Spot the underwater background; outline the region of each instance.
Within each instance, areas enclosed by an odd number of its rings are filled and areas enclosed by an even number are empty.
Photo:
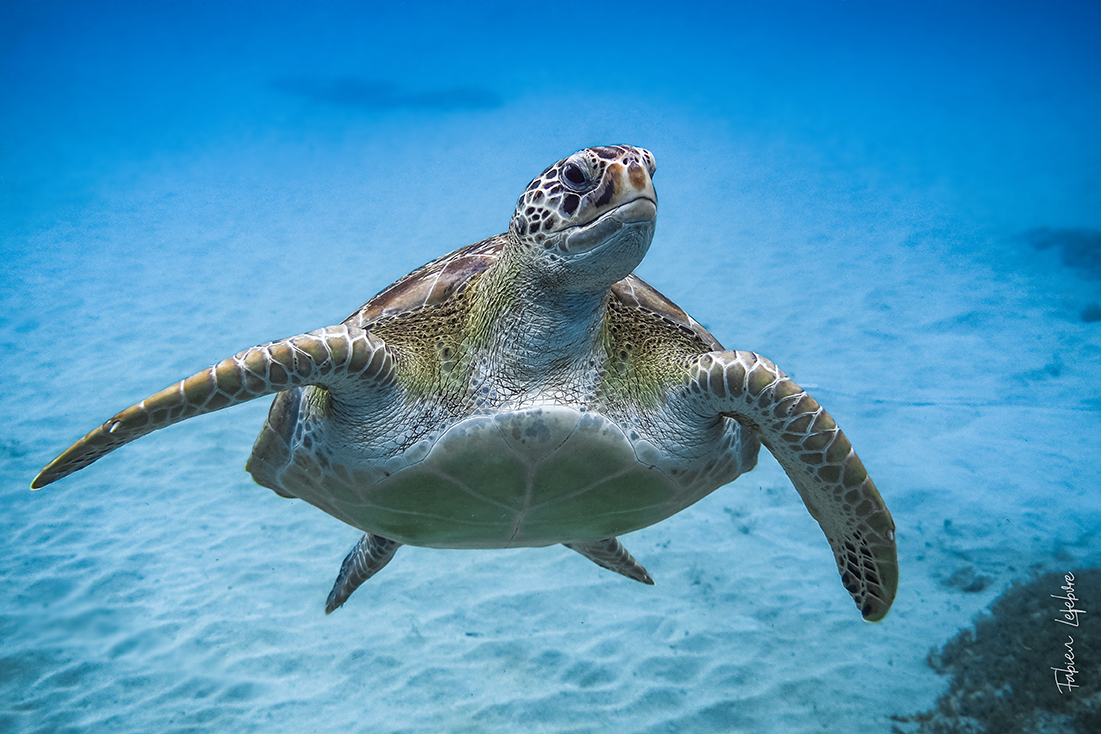
[[[766,3],[351,3],[49,2],[0,4],[0,578],[0,732],[916,732],[954,681],[945,672],[957,646],[935,654],[1010,587],[1052,572],[1022,597],[1037,609],[992,623],[1030,678],[967,678],[992,704],[1028,689],[1048,710],[1018,717],[1024,730],[1087,731],[1058,705],[1101,711],[1101,626],[1074,631],[1081,688],[1060,693],[1047,669],[1065,662],[1057,598],[1064,573],[1101,564],[1101,6],[1094,2],[780,2]],[[361,533],[310,506],[256,486],[242,468],[267,410],[267,399],[183,423],[138,441],[46,489],[31,493],[28,482],[57,453],[120,409],[243,348],[338,322],[393,280],[436,256],[504,230],[522,188],[548,165],[582,147],[609,143],[643,145],[657,156],[658,232],[638,273],[706,326],[725,346],[764,353],[820,400],[849,435],[897,522],[901,583],[892,613],[882,624],[865,624],[841,585],[827,542],[778,465],[762,450],[760,467],[674,517],[622,539],[657,582],[650,588],[605,571],[564,547],[472,552],[408,548],[329,618],[322,606],[342,559]],[[1084,621],[1101,615],[1101,575],[1079,574]]]

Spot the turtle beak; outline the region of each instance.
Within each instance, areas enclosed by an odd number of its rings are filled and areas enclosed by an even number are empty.
[[[583,252],[613,238],[623,227],[653,224],[657,213],[657,198],[652,181],[652,173],[655,167],[652,154],[642,148],[631,148],[631,153],[609,165],[599,186],[587,196],[592,206],[599,214],[587,223],[574,227],[565,239],[564,248],[567,252],[576,253]]]
[[[657,198],[652,179],[656,167],[653,156],[648,150],[632,147],[631,152],[621,160],[611,164],[605,175],[605,183],[611,190],[610,209],[624,209],[621,216],[616,217],[625,224],[651,220],[656,216]],[[648,202],[650,206],[642,206],[642,202]]]

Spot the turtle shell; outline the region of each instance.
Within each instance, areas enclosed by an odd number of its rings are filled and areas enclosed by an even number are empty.
[[[506,240],[505,234],[497,236],[463,247],[426,264],[387,287],[345,320],[345,324],[367,329],[445,302],[458,294],[497,260]],[[622,307],[643,311],[697,338],[710,350],[721,350],[722,346],[709,332],[671,301],[640,278],[632,274],[612,285],[612,295]]]
[[[361,529],[410,545],[444,548],[540,547],[568,541],[591,542],[637,530],[669,517],[714,490],[716,482],[703,480],[685,486],[671,479],[660,467],[639,460],[635,447],[617,424],[594,412],[582,412],[572,407],[549,405],[464,418],[432,441],[424,441],[381,466],[344,477],[330,473],[310,502]],[[301,487],[326,473],[305,461],[297,480]],[[736,456],[729,456],[723,469],[739,473],[745,468]]]
[[[385,459],[345,465],[333,455],[326,460],[318,454],[328,439],[315,439],[312,450],[301,446],[302,421],[310,422],[311,405],[323,404],[320,387],[291,390],[278,395],[247,467],[257,481],[285,496],[297,496],[356,527],[406,544],[451,548],[529,546],[579,540],[594,541],[647,526],[677,512],[752,466],[757,442],[739,440],[737,427],[722,429],[706,467],[680,466],[660,448],[630,435],[629,421],[568,405],[544,405],[518,410],[472,412],[450,421],[444,432],[405,436],[408,443]],[[343,322],[387,336],[387,331],[410,340],[420,330],[409,326],[426,317],[438,320],[499,257],[507,237],[500,235],[462,248],[422,266],[377,294]],[[698,353],[722,348],[714,337],[686,313],[637,276],[630,275],[612,286],[608,314],[609,376],[621,369],[620,351],[626,360],[661,362],[662,350]],[[431,429],[432,421],[412,421]]]

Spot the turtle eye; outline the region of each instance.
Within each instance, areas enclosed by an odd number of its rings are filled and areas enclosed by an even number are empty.
[[[586,171],[576,163],[570,162],[565,165],[562,176],[567,185],[571,188],[578,190],[585,188],[590,183]]]

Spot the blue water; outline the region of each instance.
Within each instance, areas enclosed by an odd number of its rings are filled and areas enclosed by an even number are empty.
[[[514,732],[890,731],[889,715],[928,710],[945,685],[924,658],[1019,578],[1101,562],[1101,251],[1101,9],[1094,3],[826,2],[665,7],[638,2],[395,6],[277,3],[5,3],[0,9],[0,341],[5,375],[0,384],[0,732]],[[472,552],[407,549],[330,618],[321,610],[340,561],[359,533],[309,506],[256,486],[242,469],[268,401],[193,420],[146,438],[38,493],[26,488],[42,464],[119,409],[239,349],[340,321],[387,283],[437,255],[505,229],[517,195],[542,168],[584,146],[615,141],[655,152],[660,209],[656,240],[639,272],[731,347],[764,353],[815,394],[845,428],[896,517],[902,578],[894,610],[882,625],[864,624],[840,584],[826,542],[777,464],[763,455],[760,468],[671,519],[622,539],[658,582],[652,589],[607,573],[564,548]]]

